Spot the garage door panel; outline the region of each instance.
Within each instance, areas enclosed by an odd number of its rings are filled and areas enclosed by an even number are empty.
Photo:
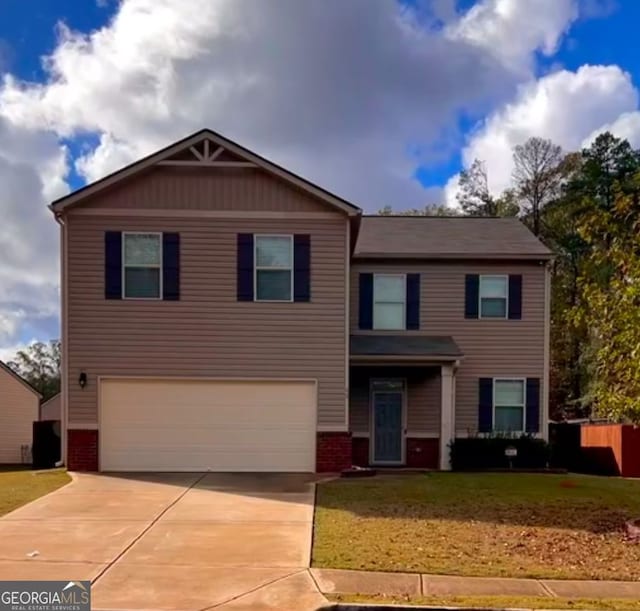
[[[311,382],[280,382],[107,380],[101,383],[101,466],[103,470],[313,471],[315,467],[316,397],[315,384]]]

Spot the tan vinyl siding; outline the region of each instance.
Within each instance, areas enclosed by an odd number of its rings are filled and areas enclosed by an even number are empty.
[[[358,329],[359,272],[387,272],[406,273],[417,272],[421,273],[420,330],[404,332],[410,334],[451,335],[464,353],[457,375],[456,390],[456,430],[460,433],[477,431],[477,409],[478,377],[540,377],[542,397],[546,391],[544,385],[544,266],[534,262],[463,262],[433,263],[427,262],[367,263],[356,261],[352,262],[351,283],[351,333],[372,333]],[[465,274],[522,274],[522,320],[465,319]]]
[[[98,423],[97,376],[213,377],[218,378],[301,378],[318,380],[318,424],[325,429],[345,430],[345,356],[346,215],[329,212],[326,218],[257,219],[243,218],[240,211],[237,218],[165,218],[125,216],[68,216],[68,272],[69,424],[90,426]],[[181,241],[181,301],[104,300],[104,232],[108,230],[179,232]],[[271,303],[237,302],[236,297],[236,250],[238,233],[306,233],[311,235],[311,303]],[[195,176],[175,182],[171,196],[162,199],[161,189],[123,191],[119,197],[144,208],[154,193],[163,205],[181,206],[188,199],[193,206],[214,208],[232,201],[252,202],[242,198],[258,197],[238,183],[240,195],[231,190],[228,198],[210,200],[210,192],[193,187],[201,180]],[[269,179],[275,192],[267,197],[272,203],[287,191],[288,205],[305,211],[308,199],[289,188],[283,190],[276,179]],[[81,371],[88,373],[88,385],[82,390],[77,381]],[[113,191],[95,205],[111,207]]]
[[[330,212],[331,208],[326,204],[296,188],[272,177],[262,170],[244,169],[218,169],[212,171],[163,167],[152,169],[147,173],[114,186],[107,192],[83,202],[81,209],[107,208],[111,209],[174,210],[262,211],[279,212]]]
[[[15,377],[0,367],[0,464],[18,464],[22,462],[21,445],[32,446],[32,422],[38,419],[39,397]]]
[[[376,378],[397,378],[406,380],[407,386],[407,436],[419,433],[439,433],[440,425],[441,385],[439,368],[413,367],[409,368],[391,367],[352,367],[350,377],[350,430],[354,433],[368,433],[370,429],[370,380]]]

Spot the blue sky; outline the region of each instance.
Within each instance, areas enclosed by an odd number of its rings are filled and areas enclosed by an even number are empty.
[[[608,129],[640,148],[640,58],[635,45],[640,7],[639,0],[247,0],[0,0],[0,210],[6,223],[0,229],[0,359],[27,342],[59,336],[58,233],[46,203],[205,126],[214,129],[374,213],[385,205],[398,210],[436,204],[454,205],[458,172],[476,157],[488,164],[490,189],[497,193],[510,186],[513,147],[533,135],[552,139],[569,151],[587,145],[594,135]]]
[[[112,18],[118,7],[118,0],[40,0],[29,2],[22,0],[2,0],[0,7],[0,67],[11,72],[28,81],[39,81],[45,78],[41,58],[53,50],[57,40],[56,27],[59,22],[67,24],[71,29],[86,32],[102,27]],[[538,53],[538,75],[561,66],[573,70],[584,64],[616,64],[632,75],[634,82],[640,82],[640,54],[633,42],[637,36],[637,28],[640,23],[640,2],[632,0],[585,1],[586,15],[572,26],[568,36],[563,39],[556,54],[549,58]],[[416,165],[414,176],[424,186],[444,186],[448,178],[461,169],[461,150],[453,150],[449,154],[426,165]],[[481,116],[459,114],[458,121],[460,131],[457,136],[459,146]],[[86,143],[85,139],[67,141],[73,153],[79,152]],[[82,178],[72,171],[69,178],[73,188],[82,186]],[[474,4],[473,0],[458,0],[457,10],[467,9]],[[450,142],[448,148],[456,149],[456,143]],[[408,0],[405,4],[416,5],[415,0]],[[96,138],[89,138],[88,143],[94,142]]]

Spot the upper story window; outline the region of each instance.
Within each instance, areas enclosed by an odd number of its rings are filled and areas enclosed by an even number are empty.
[[[480,318],[507,318],[508,306],[508,276],[504,275],[481,275],[479,279],[479,306]]]
[[[382,330],[404,330],[406,326],[406,276],[402,274],[375,274],[373,285],[373,329]]]
[[[500,432],[520,432],[525,430],[525,379],[494,379],[494,405],[493,430]]]
[[[293,236],[255,235],[255,301],[293,301]]]
[[[125,232],[122,236],[123,261],[122,277],[123,297],[134,299],[162,299],[162,233],[139,233]]]

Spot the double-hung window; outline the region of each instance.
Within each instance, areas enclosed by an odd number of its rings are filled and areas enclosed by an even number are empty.
[[[493,427],[496,432],[521,432],[525,430],[525,379],[499,379],[495,378],[494,383],[493,395],[494,401],[493,410],[494,408]]]
[[[293,301],[293,236],[255,235],[255,289],[254,293],[256,301]]]
[[[373,329],[384,330],[404,330],[406,326],[406,276],[402,274],[375,274],[373,286]]]
[[[481,275],[479,279],[479,306],[480,318],[507,318],[508,306],[508,276],[504,275]]]
[[[134,299],[162,299],[162,233],[142,233],[124,232],[122,236],[123,263],[122,276],[123,297]]]

